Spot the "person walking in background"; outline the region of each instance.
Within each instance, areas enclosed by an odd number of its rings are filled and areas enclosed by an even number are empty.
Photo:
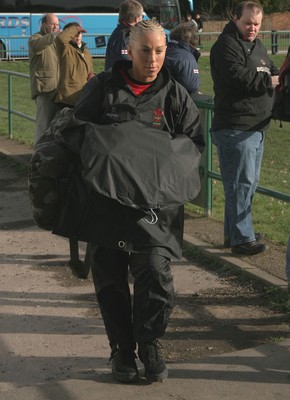
[[[93,68],[92,57],[84,42],[82,40],[82,34],[87,31],[76,22],[71,22],[64,26],[63,30],[57,37],[55,42],[60,66],[60,77],[56,95],[55,98],[55,102],[60,108],[67,107],[73,107],[79,98],[81,91],[86,82],[95,75]]]
[[[197,12],[194,14],[193,21],[195,22],[196,26],[197,32],[200,33],[203,31],[203,22],[201,16],[199,12]]]
[[[197,24],[195,20],[193,18],[192,14],[189,12],[187,12],[184,18],[184,22],[188,23],[194,26],[196,30],[197,33]]]
[[[130,207],[110,196],[101,194],[96,187],[87,194],[86,189],[88,181],[84,182],[84,173],[73,176],[53,233],[69,237],[73,231],[76,238],[91,242],[92,272],[96,293],[110,345],[113,378],[120,382],[134,382],[139,379],[135,351],[138,343],[138,356],[145,367],[145,377],[150,381],[164,380],[168,375],[168,370],[160,352],[158,339],[164,335],[173,306],[174,290],[170,263],[171,257],[180,258],[182,254],[184,207],[180,203],[148,211],[146,206],[139,204],[135,194],[137,187],[133,189],[132,200],[134,205]],[[151,133],[155,135],[157,140],[166,139],[166,143],[172,143],[176,137],[179,144],[184,140],[183,153],[189,150],[187,159],[194,173],[189,180],[193,196],[197,195],[200,185],[198,169],[201,155],[205,145],[198,110],[185,88],[172,78],[163,66],[166,48],[166,35],[161,25],[156,20],[144,20],[131,27],[128,45],[128,60],[118,60],[111,69],[100,73],[86,84],[73,112],[73,125],[66,124],[64,135],[75,143],[82,141],[71,136],[84,120],[90,129],[95,126],[94,137],[105,130],[121,129],[114,135],[116,142],[112,143],[114,149],[119,140],[122,147],[120,156],[126,170],[136,179],[136,169],[126,151],[138,153],[137,165],[146,165],[152,154],[142,150],[142,144],[150,142]],[[101,186],[108,180],[110,187],[124,183],[122,162],[115,167],[111,164],[106,177],[107,166],[100,165],[88,173],[96,184],[98,180]],[[178,194],[184,190],[182,179],[178,179],[179,188],[171,188],[172,176],[168,169],[176,176],[181,171],[175,161],[169,166],[171,160],[167,153],[161,155],[163,147],[156,145],[156,153],[160,153],[158,161],[166,161],[168,167],[161,170],[165,189],[169,187],[166,198],[175,190]],[[99,147],[98,142],[84,139],[81,152],[86,158],[90,153],[95,155]],[[148,179],[141,179],[146,195],[152,182],[156,186],[155,177],[147,171]],[[128,266],[134,279],[133,306],[128,281]],[[93,168],[95,164],[89,157],[86,164]],[[106,147],[111,155],[112,150],[107,142]],[[124,184],[128,193],[128,182],[125,178]],[[82,199],[80,203],[74,204],[78,199]],[[100,176],[99,168],[104,170]],[[106,133],[102,138],[108,138]],[[119,193],[113,188],[113,193]]]
[[[173,29],[170,33],[170,40],[167,45],[167,47],[164,65],[168,68],[172,76],[187,89],[188,93],[196,93],[200,84],[198,64],[197,63],[200,54],[195,47],[198,41],[195,28],[192,24],[182,23]]]
[[[29,51],[29,66],[30,72],[31,94],[36,104],[36,119],[34,141],[35,145],[45,132],[49,124],[54,117],[58,109],[54,102],[54,99],[59,79],[59,64],[56,52],[55,39],[59,31],[59,22],[58,18],[55,14],[49,13],[42,18],[42,23],[40,31],[32,35],[28,41]]]
[[[196,24],[196,28],[198,33],[202,33],[203,31],[203,22],[201,16],[199,12],[195,12],[193,19],[193,20]],[[198,45],[200,48],[201,44],[201,37],[202,36],[198,35]]]
[[[218,155],[225,196],[224,223],[224,247],[231,247],[232,252],[247,255],[257,254],[266,250],[266,246],[259,242],[260,237],[254,233],[251,209],[253,197],[258,184],[262,159],[265,132],[270,122],[274,87],[278,84],[278,77],[279,71],[273,64],[268,55],[265,47],[257,37],[263,18],[263,10],[261,6],[253,2],[244,1],[237,5],[233,19],[228,23],[212,48],[210,54],[211,73],[214,85],[214,114],[211,134],[213,143],[217,145]]]
[[[127,46],[127,41],[126,37],[131,26],[133,26],[137,23],[142,20],[143,16],[143,8],[142,4],[135,0],[126,0],[120,4],[118,21],[118,25],[112,33],[109,39],[107,46],[105,60],[105,70],[111,69],[116,61],[124,59],[124,60],[128,59]]]

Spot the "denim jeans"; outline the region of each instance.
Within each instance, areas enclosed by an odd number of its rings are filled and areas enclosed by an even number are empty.
[[[224,236],[230,239],[231,246],[237,245],[255,240],[255,235],[253,227],[251,209],[252,200],[258,184],[263,153],[264,136],[264,132],[258,131],[243,131],[227,129],[211,132],[212,141],[217,147],[219,161],[225,196],[224,219]]]
[[[286,254],[286,266],[285,270],[288,283],[289,285],[290,283],[290,236],[289,234],[288,244]]]

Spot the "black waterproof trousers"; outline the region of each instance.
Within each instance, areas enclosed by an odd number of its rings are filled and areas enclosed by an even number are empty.
[[[145,342],[159,338],[164,335],[173,306],[174,294],[173,279],[170,267],[170,260],[163,256],[153,254],[131,253],[92,245],[92,272],[97,298],[100,308],[111,347],[118,346],[122,348],[136,349],[136,342]],[[134,293],[132,305],[128,279],[130,270],[133,280]]]

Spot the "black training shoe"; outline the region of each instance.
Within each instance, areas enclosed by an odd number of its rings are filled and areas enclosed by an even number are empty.
[[[242,243],[242,244],[231,247],[231,251],[234,253],[248,255],[253,255],[258,254],[265,251],[267,248],[267,246],[265,244],[259,243],[256,241],[252,241],[250,242]]]
[[[139,374],[135,359],[136,359],[135,351],[128,349],[124,349],[116,348],[112,350],[110,359],[112,363],[112,373],[113,377],[117,382],[126,383],[131,383],[136,382],[139,378]]]
[[[145,376],[150,382],[162,381],[168,377],[168,371],[165,363],[160,353],[160,343],[156,340],[148,342],[140,342],[138,349],[138,355],[145,368]]]
[[[231,247],[230,238],[226,236],[224,239],[224,248],[229,248]],[[255,239],[257,242],[263,239],[263,235],[261,233],[257,232],[255,234]]]

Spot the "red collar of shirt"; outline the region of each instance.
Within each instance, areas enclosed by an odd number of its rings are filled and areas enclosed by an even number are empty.
[[[133,92],[136,96],[138,96],[144,93],[152,84],[152,82],[148,83],[144,83],[136,81],[132,78],[129,75],[125,69],[123,68],[121,71],[122,76]]]

